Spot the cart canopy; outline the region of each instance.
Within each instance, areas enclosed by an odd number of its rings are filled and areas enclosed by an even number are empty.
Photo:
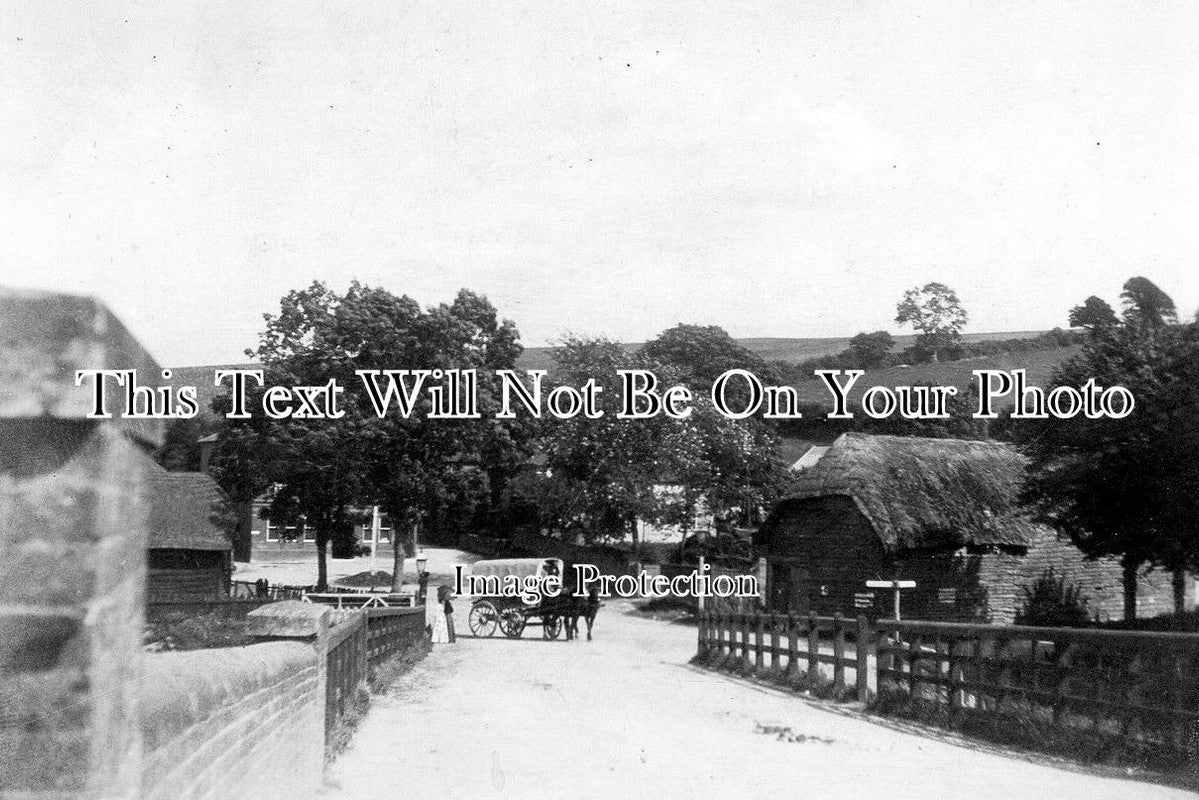
[[[522,578],[529,576],[544,577],[548,575],[562,575],[564,569],[563,560],[556,558],[516,558],[510,559],[480,560],[471,565],[470,570],[471,574],[477,576],[495,576],[501,579],[511,576]]]

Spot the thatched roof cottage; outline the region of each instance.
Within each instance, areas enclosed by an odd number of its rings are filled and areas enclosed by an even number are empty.
[[[777,611],[859,614],[891,616],[891,591],[866,588],[866,580],[915,580],[918,587],[903,594],[903,615],[910,618],[1011,623],[1023,602],[1023,589],[1050,567],[1080,586],[1096,615],[1117,619],[1122,613],[1120,569],[1115,561],[1086,561],[1070,541],[1048,527],[1033,522],[1016,502],[1026,463],[1017,451],[1001,443],[844,433],[819,460],[802,473],[759,531],[755,542],[767,561],[767,605]],[[1168,576],[1155,572],[1142,581],[1141,614],[1147,616],[1172,609]]]

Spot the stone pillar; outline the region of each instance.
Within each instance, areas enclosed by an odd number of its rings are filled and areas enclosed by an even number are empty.
[[[145,475],[149,459],[145,452],[159,441],[160,422],[152,420],[87,420],[91,392],[74,384],[78,369],[136,369],[147,384],[159,378],[158,366],[105,308],[89,298],[0,290],[0,795],[28,798],[133,798],[137,795],[141,753],[137,706],[142,655],[148,504]]]

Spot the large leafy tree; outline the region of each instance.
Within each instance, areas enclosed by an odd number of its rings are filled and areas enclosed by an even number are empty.
[[[589,539],[623,539],[635,534],[637,519],[660,525],[680,525],[685,531],[701,501],[718,514],[734,511],[749,513],[775,496],[783,480],[783,467],[774,457],[776,441],[770,429],[753,420],[732,421],[719,414],[707,399],[707,388],[694,392],[691,415],[681,421],[661,415],[646,419],[618,419],[615,413],[620,392],[617,369],[634,368],[651,370],[663,385],[687,382],[687,373],[675,364],[654,360],[650,348],[634,355],[609,340],[568,337],[556,351],[558,380],[577,386],[595,377],[605,404],[605,415],[594,420],[580,415],[567,420],[549,419],[542,426],[541,441],[546,461],[542,480],[525,482],[525,489],[559,527],[580,532]],[[707,374],[689,376],[700,385],[707,383]],[[743,362],[728,362],[728,367],[743,366]]]
[[[327,558],[329,542],[352,543],[356,507],[366,492],[370,447],[376,434],[358,402],[342,403],[343,417],[336,419],[268,419],[260,407],[262,390],[256,387],[250,392],[249,419],[229,419],[214,455],[214,474],[222,484],[240,493],[267,486],[273,486],[268,514],[273,521],[301,521],[313,529],[318,556],[317,589],[327,587]],[[346,387],[351,386],[357,351],[353,343],[368,338],[362,329],[374,322],[385,328],[370,308],[379,299],[373,291],[354,283],[345,295],[338,294],[320,282],[288,293],[281,299],[278,314],[264,314],[265,326],[256,349],[246,351],[263,365],[267,386],[323,385],[331,379]],[[231,400],[226,394],[213,403],[222,411],[229,409]]]
[[[1180,467],[1191,461],[1177,417],[1199,413],[1194,397],[1195,363],[1180,347],[1186,338],[1168,324],[1174,305],[1162,291],[1142,277],[1127,282],[1122,318],[1117,325],[1092,324],[1081,354],[1060,366],[1049,386],[1081,386],[1092,377],[1102,386],[1123,385],[1133,393],[1138,405],[1132,416],[1121,419],[1089,419],[1081,415],[1073,418],[1025,421],[1011,432],[1031,461],[1024,496],[1042,518],[1066,530],[1084,553],[1092,557],[1119,557],[1122,563],[1125,617],[1135,618],[1138,572],[1149,563],[1179,569],[1192,563],[1193,545],[1179,546],[1179,504],[1187,502],[1180,492]],[[1195,497],[1193,483],[1188,496]]]
[[[391,414],[380,423],[380,435],[372,457],[371,486],[375,501],[395,520],[410,526],[424,525],[448,537],[472,524],[480,507],[493,512],[482,524],[503,525],[508,481],[528,455],[533,426],[527,416],[509,420],[496,419],[499,401],[495,370],[512,369],[522,350],[514,323],[499,319],[495,309],[486,298],[463,289],[452,303],[436,306],[406,324],[404,335],[375,344],[377,364],[404,364],[410,368],[478,370],[478,419],[429,419],[431,408],[428,395],[422,395],[409,418]],[[399,561],[392,580],[400,581]]]
[[[921,287],[912,288],[906,291],[897,306],[896,323],[910,325],[917,333],[917,349],[929,354],[932,360],[937,361],[941,351],[960,342],[960,332],[969,319],[955,291],[946,285],[938,282],[931,282]]]
[[[754,373],[767,382],[777,382],[779,377],[774,366],[735,340],[722,327],[681,324],[663,332],[644,346],[641,353],[654,362],[673,366],[689,384],[706,392],[720,375],[730,369],[744,369]]]
[[[1084,327],[1093,333],[1113,331],[1118,323],[1118,319],[1112,307],[1104,300],[1096,296],[1092,295],[1081,304],[1070,310],[1068,320],[1071,327]]]
[[[248,419],[227,421],[214,460],[214,472],[225,487],[244,493],[274,487],[268,514],[275,520],[301,519],[314,530],[318,555],[318,588],[327,585],[327,545],[353,545],[353,527],[365,505],[378,504],[401,526],[425,519],[445,525],[464,521],[487,495],[487,471],[517,461],[518,430],[491,419],[490,408],[480,408],[480,419],[429,419],[429,397],[424,393],[407,419],[392,408],[380,419],[356,371],[360,370],[480,368],[482,404],[493,404],[490,369],[511,366],[520,349],[513,324],[499,321],[486,299],[463,290],[452,303],[424,310],[413,299],[354,282],[343,295],[318,282],[283,296],[278,314],[268,314],[258,348],[247,353],[263,363],[269,386],[323,385],[332,379],[343,388],[340,419],[268,419],[256,412]],[[251,408],[258,406],[261,390],[251,391]]]
[[[895,345],[894,338],[886,331],[879,330],[871,333],[861,332],[850,339],[848,348],[841,354],[848,368],[869,369],[886,366],[889,354]]]

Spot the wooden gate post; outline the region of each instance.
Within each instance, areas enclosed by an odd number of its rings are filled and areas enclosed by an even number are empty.
[[[755,670],[760,673],[764,668],[765,617],[762,613],[757,613],[756,618],[755,666]]]
[[[839,612],[835,612],[834,617],[834,684],[838,689],[845,688],[845,620]]]
[[[780,672],[781,656],[779,652],[779,620],[778,615],[772,612],[770,616],[771,644],[770,643],[771,655],[771,670],[774,672]]]
[[[864,703],[869,702],[869,657],[873,636],[868,620],[864,615],[859,615],[857,619],[856,666],[856,688],[858,701]]]
[[[819,676],[819,635],[817,615],[814,610],[808,613],[807,666],[808,678],[815,682]]]
[[[750,657],[750,616],[743,612],[740,615],[741,639],[741,663],[743,667],[748,668],[751,666]]]
[[[795,677],[798,673],[798,621],[794,615],[788,614],[786,618],[787,632],[787,665],[786,669],[788,677]]]

